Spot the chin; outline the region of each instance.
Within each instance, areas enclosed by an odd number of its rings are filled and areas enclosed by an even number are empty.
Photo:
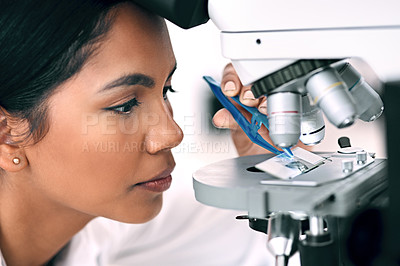
[[[131,207],[129,210],[122,211],[121,209],[120,211],[124,212],[117,215],[119,217],[110,217],[111,219],[116,220],[120,222],[134,224],[140,224],[148,222],[157,216],[160,212],[162,208],[163,201],[162,199],[162,195],[159,196],[161,197],[157,197],[151,204],[145,206],[141,206],[140,208],[135,207],[133,211],[132,211]]]

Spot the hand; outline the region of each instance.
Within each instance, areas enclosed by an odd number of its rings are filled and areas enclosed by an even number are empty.
[[[266,98],[264,95],[256,100],[251,90],[251,86],[243,86],[232,64],[228,64],[223,71],[223,76],[221,84],[222,91],[225,95],[230,97],[239,95],[240,101],[242,104],[252,107],[257,107],[260,112],[266,115],[267,113]],[[235,121],[229,111],[224,108],[220,110],[214,115],[213,120],[214,125],[219,128],[227,128],[231,129],[231,134],[238,153],[240,156],[269,153],[269,151],[253,143]],[[263,125],[259,131],[259,133],[264,139],[270,143],[272,143],[271,139],[269,138],[268,131]],[[246,117],[250,122],[251,115],[236,103],[234,103],[236,106]]]

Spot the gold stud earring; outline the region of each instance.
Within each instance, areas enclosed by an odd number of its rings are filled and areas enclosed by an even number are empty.
[[[17,157],[16,157],[12,159],[13,163],[16,165],[18,165],[20,163],[20,159]]]

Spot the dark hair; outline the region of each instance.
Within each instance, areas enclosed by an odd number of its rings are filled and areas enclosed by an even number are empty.
[[[109,30],[113,17],[109,11],[116,5],[118,1],[84,0],[1,0],[0,5],[0,106],[8,112],[11,116],[29,122],[29,130],[24,134],[26,138],[32,137],[35,142],[39,141],[47,132],[49,123],[47,116],[47,100],[57,87],[78,72],[96,50],[96,48]]]

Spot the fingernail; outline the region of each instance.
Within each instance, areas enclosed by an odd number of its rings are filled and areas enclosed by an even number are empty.
[[[263,102],[259,105],[258,110],[263,114],[267,115],[267,105],[265,100],[264,102]]]
[[[229,128],[229,126],[226,120],[226,118],[222,123],[218,124],[213,120],[215,119],[212,119],[212,123],[214,126],[215,127],[220,129],[224,129]]]
[[[224,91],[234,91],[236,88],[235,83],[233,81],[229,81],[225,84],[224,89]]]
[[[251,90],[246,91],[243,95],[243,100],[255,100],[254,94],[253,94]]]

